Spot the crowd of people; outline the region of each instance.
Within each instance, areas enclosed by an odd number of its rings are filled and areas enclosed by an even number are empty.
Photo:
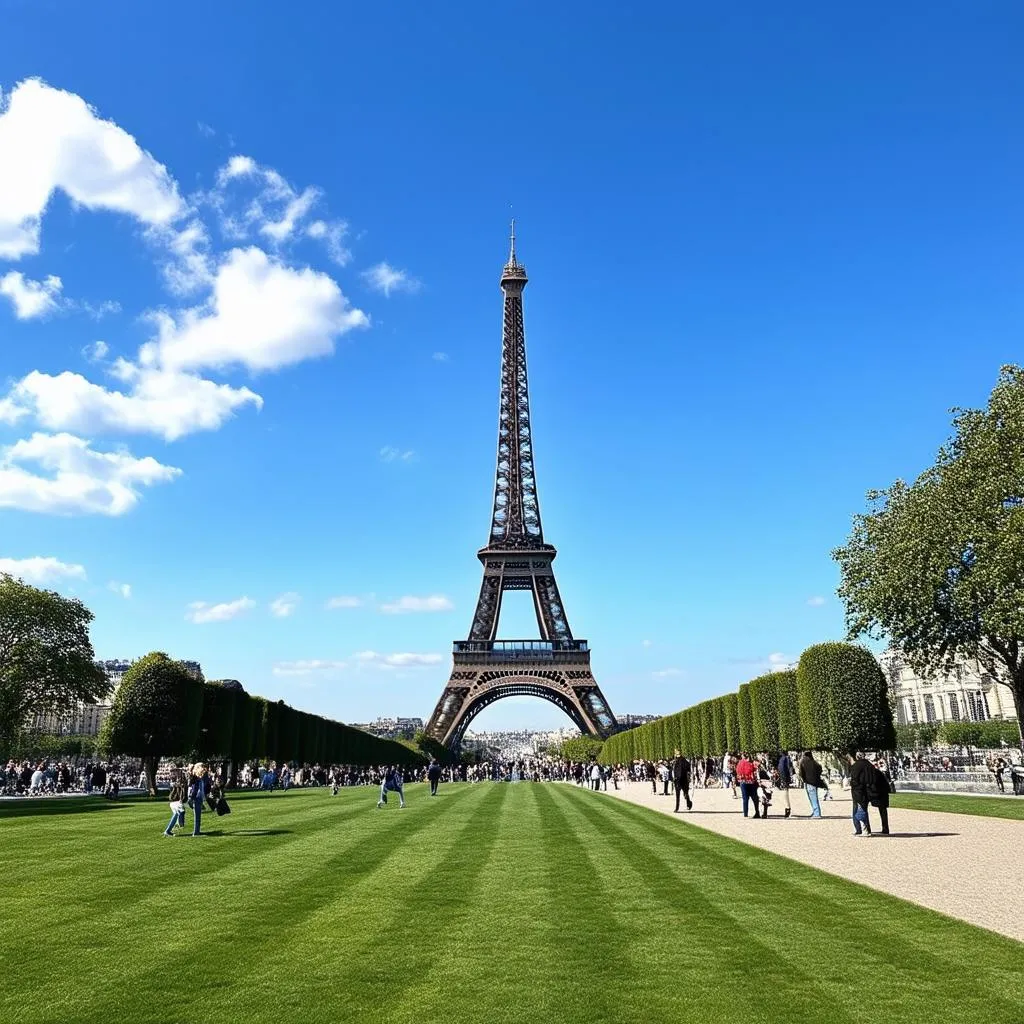
[[[116,800],[121,788],[134,788],[141,773],[141,764],[137,761],[85,761],[79,764],[71,762],[23,759],[19,761],[10,759],[0,774],[0,796],[41,796],[65,794],[99,794]],[[146,785],[144,780],[138,784],[140,789]]]

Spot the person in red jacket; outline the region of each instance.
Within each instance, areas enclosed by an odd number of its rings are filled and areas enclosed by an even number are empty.
[[[736,776],[740,786],[742,802],[742,810],[744,818],[748,816],[748,802],[753,804],[753,814],[754,818],[760,818],[759,806],[757,768],[748,753],[743,753],[736,767]]]

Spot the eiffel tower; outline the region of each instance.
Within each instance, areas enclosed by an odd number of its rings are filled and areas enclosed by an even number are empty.
[[[507,696],[526,695],[544,698],[562,709],[584,734],[606,737],[617,729],[616,721],[591,671],[589,643],[573,637],[552,570],[556,547],[544,542],[536,484],[530,418],[522,294],[528,279],[525,268],[517,261],[513,221],[510,255],[500,280],[504,298],[501,379],[496,478],[491,526],[487,544],[477,552],[484,569],[482,584],[468,639],[454,642],[452,672],[425,731],[428,735],[455,750],[472,720],[488,705]],[[532,593],[539,631],[538,639],[496,640],[502,597],[508,590],[527,590]]]

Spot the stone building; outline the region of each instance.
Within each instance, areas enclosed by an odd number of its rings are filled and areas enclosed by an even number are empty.
[[[991,719],[1013,719],[1018,716],[1011,689],[976,662],[964,660],[951,673],[925,677],[916,673],[899,652],[888,651],[878,659],[889,681],[897,724],[940,723],[952,721],[985,721]]]

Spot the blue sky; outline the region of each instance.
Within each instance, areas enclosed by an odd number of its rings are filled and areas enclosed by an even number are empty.
[[[948,432],[950,406],[982,404],[1002,363],[1019,360],[1022,319],[1024,15],[1015,3],[864,5],[848,8],[598,4],[336,4],[292,12],[279,5],[176,4],[173,11],[13,0],[4,5],[0,75],[0,560],[49,585],[81,595],[95,612],[94,643],[100,657],[135,656],[154,648],[201,661],[209,677],[236,676],[252,691],[353,722],[382,714],[429,715],[448,674],[450,642],[468,632],[491,502],[500,344],[500,275],[511,208],[530,281],[525,300],[538,479],[544,524],[573,631],[592,642],[594,672],[616,712],[668,712],[729,688],[843,629],[831,551],[869,490],[921,471]],[[504,700],[483,714],[478,727],[563,724],[553,706]],[[519,604],[502,620],[504,636],[525,635],[530,613]]]

